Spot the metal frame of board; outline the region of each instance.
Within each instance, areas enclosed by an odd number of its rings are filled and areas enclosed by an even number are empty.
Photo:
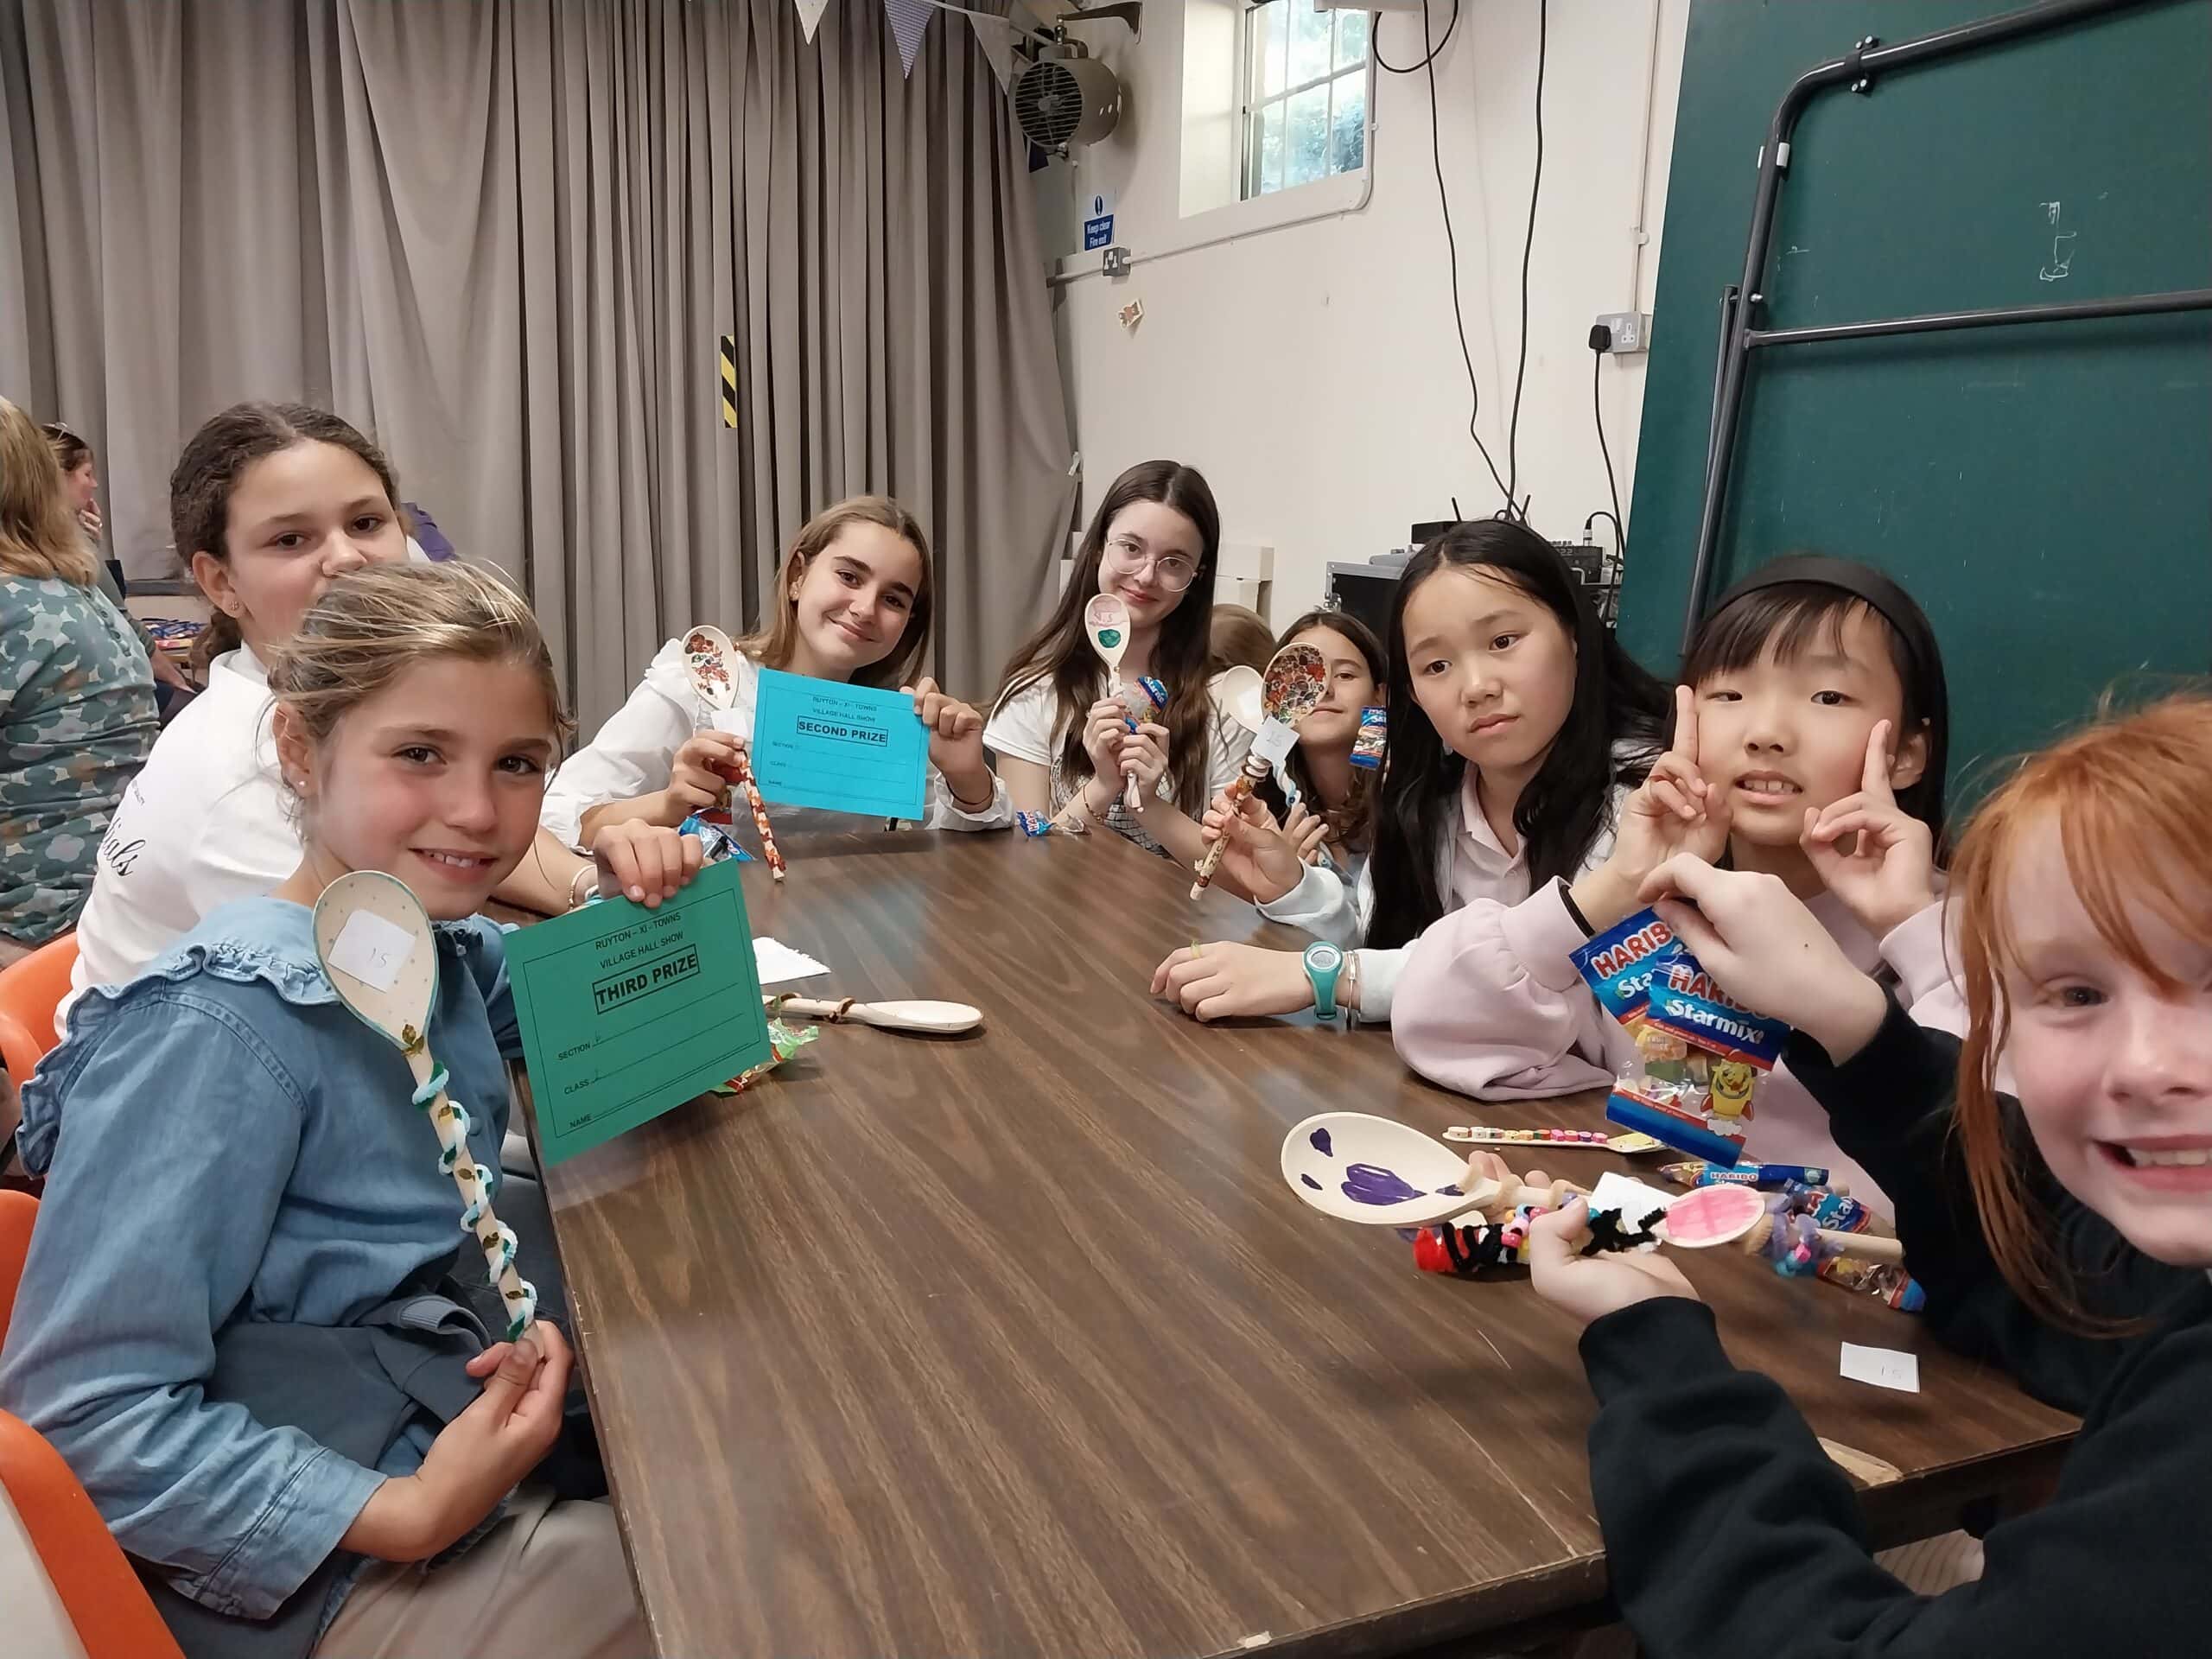
[[[2130,316],[2212,309],[2212,287],[2082,302],[1945,312],[1799,328],[1758,328],[1749,325],[1751,308],[1764,304],[1763,283],[1783,179],[1789,165],[1791,136],[1804,110],[1816,94],[1840,86],[1864,96],[1880,72],[1944,59],[2143,5],[2147,0],[2052,0],[2047,3],[1960,25],[1885,47],[1871,35],[1861,39],[1848,54],[1801,73],[1778,103],[1760,155],[1758,179],[1741,283],[1725,287],[1721,298],[1721,343],[1715,366],[1714,398],[1701,510],[1682,632],[1685,653],[1704,611],[1740,422],[1744,390],[1753,353],[1774,347],[1960,329]]]

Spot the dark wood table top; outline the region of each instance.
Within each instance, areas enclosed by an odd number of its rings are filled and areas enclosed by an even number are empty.
[[[980,1034],[934,1040],[839,1027],[747,1095],[702,1100],[546,1173],[595,1416],[646,1618],[663,1655],[965,1656],[1395,1653],[1601,1601],[1605,1573],[1584,1450],[1592,1408],[1567,1320],[1537,1300],[1522,1274],[1476,1283],[1418,1273],[1394,1233],[1333,1223],[1298,1202],[1277,1167],[1286,1128],[1317,1109],[1370,1109],[1419,1125],[1600,1122],[1596,1097],[1488,1105],[1428,1088],[1403,1071],[1384,1031],[1321,1028],[1310,1016],[1203,1028],[1147,995],[1154,963],[1190,938],[1274,938],[1249,908],[1217,893],[1188,902],[1186,874],[1115,839],[884,833],[785,825],[789,882],[746,871],[752,925],[833,966],[798,993],[964,1000],[987,1014]],[[1961,1502],[2043,1478],[2075,1425],[1993,1373],[1942,1351],[1911,1317],[1731,1252],[1681,1253],[1736,1359],[1779,1377],[1821,1433],[1902,1473],[1865,1494],[1876,1535],[1913,1536],[1947,1524]],[[1923,1393],[1883,1393],[1839,1377],[1840,1339],[1918,1351]],[[1543,1162],[1592,1179],[1614,1156],[1566,1150]]]

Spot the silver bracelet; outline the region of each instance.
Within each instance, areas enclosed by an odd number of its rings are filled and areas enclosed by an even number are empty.
[[[578,871],[572,879],[569,897],[569,908],[572,912],[587,902],[588,893],[587,882],[595,888],[597,881],[597,870],[595,865],[590,865]]]

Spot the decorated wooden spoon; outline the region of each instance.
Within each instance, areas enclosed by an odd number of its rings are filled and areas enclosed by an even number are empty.
[[[1131,624],[1126,603],[1116,595],[1099,593],[1088,601],[1084,613],[1086,631],[1093,649],[1108,672],[1108,696],[1122,700],[1123,687],[1118,670],[1128,649]],[[1134,772],[1129,773],[1125,791],[1125,804],[1134,811],[1137,804],[1138,785]]]
[[[519,1242],[493,1211],[499,1174],[475,1161],[468,1148],[469,1114],[447,1094],[448,1075],[427,1049],[427,1021],[437,992],[437,952],[429,919],[411,890],[394,877],[378,872],[353,872],[330,884],[315,907],[313,928],[319,959],[334,988],[350,1012],[400,1049],[417,1084],[412,1102],[426,1113],[441,1142],[440,1166],[452,1176],[464,1204],[462,1224],[483,1251],[488,1279],[499,1289],[509,1317],[504,1338],[515,1341],[530,1330],[537,1307],[537,1292],[514,1268]]]
[[[1311,1116],[1289,1130],[1281,1147],[1280,1166],[1286,1182],[1303,1202],[1338,1219],[1372,1225],[1409,1226],[1442,1220],[1496,1203],[1500,1184],[1486,1179],[1468,1186],[1465,1159],[1411,1126],[1365,1113],[1331,1112]]]
[[[1321,700],[1326,690],[1326,669],[1321,652],[1311,645],[1300,643],[1283,647],[1271,660],[1262,681],[1262,704],[1265,716],[1241,772],[1227,791],[1229,809],[1234,813],[1245,796],[1287,756],[1296,740],[1297,728]],[[1211,882],[1228,842],[1225,835],[1213,842],[1198,865],[1190,896],[1195,899]]]
[[[702,624],[688,631],[683,642],[685,662],[695,690],[709,709],[719,715],[734,707],[736,647],[720,629]],[[780,882],[785,879],[785,863],[776,842],[766,805],[744,753],[741,753],[734,764],[734,781],[745,791],[773,881]],[[718,729],[730,729],[719,720],[715,722]]]

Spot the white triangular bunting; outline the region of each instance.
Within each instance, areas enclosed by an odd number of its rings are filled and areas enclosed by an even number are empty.
[[[1003,91],[1010,92],[1014,73],[1014,33],[1009,28],[979,18],[969,19],[972,29]]]
[[[882,0],[901,56],[904,73],[910,76],[930,18],[935,9],[927,0]]]
[[[805,40],[810,44],[813,41],[821,19],[826,9],[829,0],[794,0]]]

